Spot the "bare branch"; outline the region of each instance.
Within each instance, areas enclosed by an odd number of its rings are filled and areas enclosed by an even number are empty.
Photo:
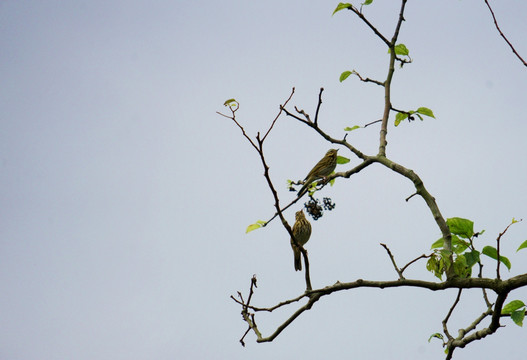
[[[266,138],[274,126],[274,125],[279,117],[280,117],[282,110],[282,106],[281,104],[279,113],[278,113],[273,121],[270,126],[266,133],[262,139],[262,142],[264,142]],[[285,106],[291,99],[294,94],[295,90],[294,86],[289,97],[285,102],[283,106]]]
[[[404,14],[406,4],[407,0],[402,0],[401,2],[401,6],[398,21],[396,25],[396,28],[393,35],[389,46],[391,47],[395,46],[397,41],[401,26],[402,26],[402,22],[405,21]]]
[[[390,258],[395,269],[399,276],[399,279],[404,279],[403,273],[397,266],[394,258],[391,252],[387,246],[386,244],[381,243],[380,245],[384,247],[388,254]]]
[[[277,328],[276,331],[266,338],[260,337],[257,340],[258,343],[265,342],[271,342],[289,325],[299,316],[305,311],[311,309],[314,303],[320,299],[321,295],[316,295],[311,297],[307,303],[303,306],[299,308],[296,312]]]
[[[498,24],[497,20],[491,7],[488,1],[489,0],[485,0],[485,2],[491,13],[496,28],[501,36],[506,42],[517,57],[523,64],[525,66],[527,66],[527,62],[519,55],[514,47],[503,33],[500,28]]]
[[[307,119],[305,120],[309,123],[313,123],[312,122],[309,115],[302,109],[298,109],[296,106],[294,107],[296,112],[302,115]]]
[[[476,329],[476,328],[485,318],[493,313],[492,306],[492,305],[488,307],[487,311],[486,311],[476,318],[468,327],[464,329],[460,329],[459,332],[458,339],[462,339],[466,334]]]
[[[390,43],[388,39],[382,35],[378,29],[372,24],[369,21],[359,10],[352,5],[352,6],[348,7],[349,11],[350,10],[358,16],[383,42],[389,47]]]
[[[368,126],[372,125],[376,123],[382,122],[382,119],[378,119],[380,120],[376,120],[372,122],[368,123],[363,126],[365,128]]]
[[[357,76],[362,82],[371,82],[380,86],[384,86],[385,84],[382,82],[368,78],[363,78],[357,71],[353,70],[352,73],[353,74]]]
[[[378,156],[372,159],[378,162],[409,179],[413,182],[417,192],[425,201],[442,233],[444,241],[444,248],[448,251],[452,251],[451,238],[451,234],[446,222],[439,209],[434,197],[428,192],[419,176],[415,172],[400,165],[388,159],[384,156]],[[449,278],[454,276],[453,267],[450,267],[447,271],[447,277]]]
[[[237,300],[232,296],[235,301],[243,306],[242,316],[257,337],[257,342],[267,342],[272,341],[290,324],[305,311],[311,309],[314,304],[324,296],[329,295],[335,292],[367,287],[383,289],[393,287],[416,287],[435,291],[455,288],[459,289],[457,298],[443,322],[444,328],[459,300],[462,289],[479,288],[484,288],[492,290],[499,294],[493,311],[490,307],[470,324],[467,328],[461,329],[458,337],[454,339],[445,331],[450,340],[446,343],[451,353],[458,347],[463,347],[472,341],[477,340],[495,332],[499,327],[499,320],[501,316],[501,310],[508,293],[513,290],[527,285],[527,273],[507,280],[500,280],[484,278],[453,278],[441,283],[409,279],[400,279],[393,281],[370,281],[359,279],[353,282],[345,283],[338,282],[333,285],[309,291],[294,298],[280,303],[272,307],[266,308],[260,308],[254,307],[249,304],[255,282],[251,281],[250,295],[247,302]],[[268,337],[263,337],[256,324],[254,314],[249,313],[248,310],[270,312],[280,307],[299,301],[305,297],[309,297],[308,302],[299,308],[288,318]],[[465,336],[480,324],[483,319],[492,314],[491,324],[486,328]]]
[[[499,234],[496,240],[497,242],[497,268],[496,270],[497,278],[500,279],[500,262],[501,264],[500,257],[500,241],[502,236],[506,233],[510,226],[517,222],[522,221],[521,219],[518,221],[514,220],[505,228],[503,232]]]
[[[412,264],[420,259],[424,258],[428,258],[432,256],[433,255],[427,255],[423,254],[418,257],[412,260],[401,269],[401,272],[404,272],[408,266],[409,267]]]
[[[398,20],[394,34],[390,42],[386,42],[390,51],[390,56],[388,72],[386,79],[384,82],[385,94],[384,113],[383,111],[382,123],[380,131],[379,149],[378,156],[386,156],[387,137],[388,129],[388,122],[391,106],[391,84],[395,68],[394,64],[397,57],[394,48],[396,44],[401,25],[404,20],[404,13],[406,2],[406,0],[401,0],[401,7]]]
[[[413,194],[406,198],[405,201],[407,202],[413,197],[416,195],[418,195],[417,191],[416,193]]]
[[[499,319],[500,321],[501,310],[508,293],[500,293],[497,298],[494,307],[494,311],[490,308],[479,316],[468,328],[460,330],[459,336],[455,339],[449,342],[448,347],[453,349],[457,347],[463,348],[468,344],[474,341],[479,340],[497,331],[500,326]],[[492,317],[490,325],[467,336],[465,334],[475,329],[480,322],[489,315],[492,315]]]
[[[229,116],[216,111],[216,113],[224,117],[231,119],[240,129],[243,135],[250,143],[255,149],[256,151],[260,151],[256,145],[250,137],[246,134],[245,130],[242,125],[240,125],[236,119],[235,115],[236,112],[239,108],[239,103],[236,104],[238,104],[236,108],[229,107],[231,111],[232,114]]]
[[[319,112],[322,102],[322,93],[324,90],[323,86],[322,88],[321,86],[319,94],[317,107],[316,110],[314,122],[315,126],[317,126],[318,122],[318,118]]]
[[[454,308],[456,307],[459,302],[461,296],[462,290],[461,288],[460,288],[453,304],[449,310],[445,318],[442,322],[443,326],[443,331],[449,340],[452,340],[453,338],[448,331],[448,329],[447,324],[450,317],[453,312]]]
[[[310,117],[302,110],[296,112],[301,112],[307,119],[303,119],[287,110],[287,109],[283,108],[283,110],[287,116],[293,117],[295,119],[307,125],[312,128],[316,131],[326,140],[331,143],[338,144],[342,145],[346,147],[351,151],[358,157],[364,160],[366,160],[368,157],[354,147],[344,139],[340,140],[332,137],[326,133],[313,122],[306,120]]]

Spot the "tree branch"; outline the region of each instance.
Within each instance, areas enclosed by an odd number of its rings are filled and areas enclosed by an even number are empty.
[[[413,182],[417,192],[425,201],[433,216],[436,223],[441,231],[444,241],[444,249],[448,251],[452,252],[451,234],[446,222],[441,213],[434,197],[428,192],[419,176],[415,172],[396,163],[383,156],[378,156],[372,159],[378,162],[409,179]],[[447,277],[454,277],[453,267],[449,267],[447,270]]]
[[[450,317],[453,312],[454,308],[456,307],[459,302],[461,296],[462,290],[462,288],[460,288],[453,304],[449,310],[445,318],[442,322],[443,326],[443,331],[449,340],[452,340],[453,338],[448,331],[448,329],[447,324]]]
[[[387,246],[386,244],[381,243],[380,245],[384,247],[387,252],[394,267],[398,275],[400,280],[404,279],[403,272],[399,269],[391,252]]]
[[[380,289],[402,287],[413,287],[427,289],[433,291],[438,291],[455,288],[460,290],[457,298],[443,322],[444,327],[459,300],[461,289],[482,288],[492,290],[498,294],[494,310],[490,308],[471,323],[467,328],[460,330],[459,336],[454,339],[447,332],[449,339],[447,343],[450,353],[457,347],[463,347],[472,341],[477,340],[495,332],[499,327],[499,321],[503,305],[508,293],[516,289],[527,285],[527,274],[522,274],[506,280],[483,278],[453,278],[441,283],[410,279],[400,279],[393,281],[370,281],[361,279],[351,282],[344,283],[338,282],[332,285],[306,292],[292,299],[280,303],[272,307],[262,308],[251,306],[250,301],[256,281],[252,281],[248,301],[244,302],[240,293],[241,302],[230,296],[235,302],[242,305],[242,316],[257,337],[257,342],[271,342],[290,324],[305,311],[311,309],[314,304],[324,296],[340,291],[362,288],[376,288]],[[263,337],[254,320],[254,314],[250,314],[247,310],[271,312],[277,308],[297,302],[305,297],[309,298],[308,302],[299,308],[288,318],[268,337]],[[491,325],[468,336],[465,335],[473,330],[484,318],[492,313]]]
[[[390,43],[388,39],[382,35],[378,29],[375,26],[371,24],[367,18],[356,8],[352,5],[352,6],[348,7],[348,9],[357,15],[383,42],[388,46],[390,46]]]
[[[527,62],[519,55],[514,47],[503,33],[500,28],[498,24],[497,20],[491,7],[488,1],[489,0],[485,0],[485,2],[491,13],[496,28],[501,36],[509,46],[518,59],[522,62],[524,66],[527,66]]]

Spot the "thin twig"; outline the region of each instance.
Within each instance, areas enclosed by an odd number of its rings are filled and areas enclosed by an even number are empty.
[[[338,144],[342,145],[346,147],[358,157],[365,160],[369,157],[365,155],[360,151],[347,142],[346,139],[347,133],[343,140],[339,140],[330,136],[326,133],[319,127],[313,123],[294,114],[287,110],[288,109],[283,108],[286,115],[292,117],[297,120],[303,123],[312,128],[320,134],[323,138],[329,142],[334,144]],[[307,119],[307,114],[303,114]]]
[[[419,194],[417,192],[413,194],[406,198],[405,201],[407,202],[414,196]]]
[[[459,303],[462,291],[462,288],[459,288],[457,296],[453,304],[449,310],[445,318],[442,322],[443,326],[443,331],[449,340],[453,339],[453,338],[448,331],[448,327],[447,324],[449,319],[452,314],[454,309],[457,305]]]
[[[280,117],[282,110],[282,106],[280,106],[280,110],[271,124],[269,128],[266,133],[262,139],[262,143],[266,138],[274,126],[274,125],[279,117]],[[285,106],[290,100],[294,94],[295,90],[294,86],[289,97],[285,102],[283,106]]]
[[[491,306],[491,304],[488,298],[488,296],[486,291],[487,290],[483,288],[482,291],[483,298],[487,307],[487,308]],[[478,255],[478,265],[479,269],[478,274],[478,278],[482,278],[483,276],[482,272],[483,270],[484,265],[482,264],[481,260]],[[473,237],[469,238],[470,247],[469,247],[472,251],[476,251],[473,242]]]
[[[229,116],[217,111],[216,113],[224,117],[231,119],[240,129],[243,135],[258,152],[258,148],[251,138],[246,134],[245,130],[235,118],[236,112],[239,108],[239,103],[237,103],[237,107],[233,109],[232,107],[228,107],[231,111],[231,116]]]
[[[353,6],[348,7],[348,9],[355,13],[378,37],[388,46],[390,46],[390,41],[380,33],[380,31],[366,19],[366,18],[358,9]]]
[[[241,305],[256,312],[272,312],[277,309],[290,304],[297,302],[308,295],[304,293],[294,298],[283,301],[273,306],[265,308],[261,307],[257,307],[252,305],[246,304],[243,300],[237,300],[234,296],[230,296],[232,300],[233,300],[240,305]]]
[[[262,164],[264,168],[264,176],[272,193],[274,200],[274,205],[277,213],[284,227],[287,231],[303,255],[304,259],[308,258],[307,257],[307,252],[296,240],[291,227],[288,223],[284,216],[280,207],[280,202],[277,191],[274,186],[270,177],[269,171],[269,167],[264,156],[263,147],[263,141],[258,133],[257,138],[259,149],[258,153],[259,153]],[[309,264],[307,260],[305,264],[306,290],[308,291],[312,289],[309,272]]]
[[[490,11],[495,25],[499,33],[509,46],[513,52],[517,57],[523,64],[525,66],[527,66],[527,62],[519,55],[514,47],[503,33],[500,28],[497,21],[492,8],[487,0],[485,0],[485,2]]]
[[[321,86],[318,98],[318,102],[316,110],[314,122],[315,126],[319,125],[318,124],[318,118],[319,112],[322,102],[322,93],[324,90],[323,86],[322,88]]]
[[[382,119],[378,119],[380,120],[375,120],[375,121],[368,123],[363,126],[363,128],[367,128],[365,127],[372,125],[376,123],[382,122]]]
[[[510,226],[517,222],[523,221],[521,219],[518,221],[513,219],[513,221],[505,228],[503,232],[499,234],[496,241],[497,241],[497,269],[496,271],[497,275],[497,279],[500,279],[500,262],[501,264],[500,257],[500,241],[502,236],[506,233]]]
[[[385,83],[380,81],[369,78],[363,78],[357,71],[353,70],[352,73],[353,74],[357,76],[362,82],[371,82],[380,86],[384,86],[385,84]]]
[[[386,244],[380,243],[380,245],[384,247],[388,254],[397,273],[398,273],[399,279],[404,279],[403,273],[398,267],[392,254],[390,250],[387,246]]]
[[[408,266],[409,267],[412,264],[420,259],[425,258],[429,258],[433,255],[432,254],[428,255],[423,254],[418,257],[412,260],[404,266],[401,270],[401,272],[404,272]]]

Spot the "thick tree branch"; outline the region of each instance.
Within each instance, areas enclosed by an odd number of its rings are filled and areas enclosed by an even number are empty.
[[[497,331],[500,326],[501,311],[508,294],[508,291],[503,293],[499,293],[494,306],[494,310],[489,309],[474,321],[468,328],[460,330],[460,335],[455,339],[449,342],[448,347],[453,349],[458,347],[463,348],[470,343],[474,341],[479,340]],[[476,327],[483,319],[492,314],[492,316],[490,325],[467,336],[465,334],[475,329]]]
[[[445,220],[440,211],[435,199],[427,190],[419,176],[415,172],[396,163],[383,156],[376,156],[373,161],[378,162],[409,179],[413,182],[417,193],[424,199],[434,218],[442,234],[444,241],[444,249],[448,251],[452,252],[451,238],[451,234]],[[449,267],[447,270],[447,277],[454,277],[453,267]]]
[[[274,306],[267,308],[255,307],[249,304],[255,281],[251,282],[251,287],[248,301],[244,302],[240,293],[241,302],[232,296],[233,300],[242,305],[242,316],[257,337],[257,342],[267,342],[272,341],[290,324],[300,315],[307,310],[311,309],[314,304],[323,297],[339,291],[350,290],[361,288],[376,288],[381,289],[401,287],[413,287],[437,291],[458,288],[460,292],[443,323],[445,328],[448,320],[459,299],[461,289],[482,288],[491,290],[498,294],[494,309],[490,308],[473,321],[467,328],[460,330],[459,336],[455,339],[446,332],[449,339],[447,343],[450,352],[459,347],[463,347],[471,342],[482,338],[496,331],[500,326],[499,321],[503,305],[508,293],[516,289],[527,285],[527,274],[522,274],[506,280],[483,278],[453,278],[441,283],[411,279],[400,279],[393,281],[370,281],[361,279],[351,282],[344,283],[338,282],[332,285],[306,292],[290,300],[284,301]],[[259,330],[255,322],[254,317],[248,310],[270,312],[276,309],[299,301],[305,297],[309,299],[307,303],[299,308],[288,318],[268,337],[264,337]],[[492,320],[488,327],[466,336],[470,332],[476,328],[486,316],[492,315]]]

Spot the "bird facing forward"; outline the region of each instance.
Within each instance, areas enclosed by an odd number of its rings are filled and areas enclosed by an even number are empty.
[[[303,246],[307,243],[310,237],[312,229],[310,222],[306,218],[302,210],[295,213],[295,222],[292,230],[294,237],[299,244]],[[299,248],[294,244],[292,237],[290,241],[294,254],[294,265],[296,271],[302,271],[301,257],[301,253]]]
[[[303,196],[311,184],[314,180],[324,179],[328,176],[335,170],[337,163],[337,153],[338,149],[329,149],[325,155],[313,168],[308,174],[304,180],[304,184],[298,193],[299,197]]]

